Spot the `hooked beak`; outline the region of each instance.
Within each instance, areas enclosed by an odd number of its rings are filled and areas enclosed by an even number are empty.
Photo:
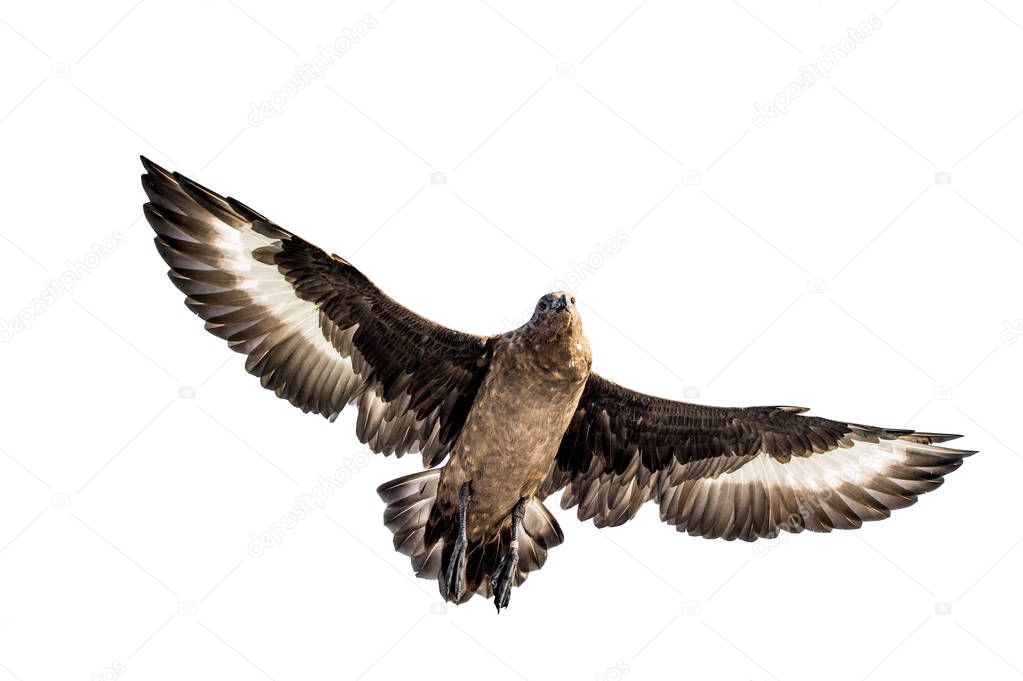
[[[568,309],[568,301],[565,295],[561,295],[561,296],[553,301],[552,308],[554,310],[564,310]]]

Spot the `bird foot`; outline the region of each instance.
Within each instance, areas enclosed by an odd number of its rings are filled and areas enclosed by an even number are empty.
[[[511,590],[519,561],[517,541],[514,541],[491,579],[491,585],[494,597],[494,603],[498,613],[504,608],[508,608]]]
[[[460,490],[459,499],[459,525],[457,537],[449,560],[446,578],[446,589],[449,599],[457,603],[461,598],[464,592],[466,565],[467,534],[466,521],[467,508],[471,498],[471,482],[465,482]]]
[[[524,498],[517,503],[512,512],[512,523],[508,550],[490,581],[491,586],[494,596],[494,602],[498,613],[504,608],[508,607],[511,591],[517,571],[519,558],[518,535],[525,509],[526,499]]]
[[[449,598],[456,603],[460,600],[464,592],[466,563],[466,543],[460,535],[456,540],[449,561],[446,579],[446,588]]]

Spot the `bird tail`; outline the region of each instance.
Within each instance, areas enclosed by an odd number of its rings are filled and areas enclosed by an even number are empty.
[[[440,473],[440,468],[427,470],[390,481],[379,486],[377,492],[387,506],[384,512],[384,524],[392,531],[395,550],[410,557],[417,576],[424,578],[434,578],[439,574],[443,541],[431,542],[428,546],[425,541],[426,527],[437,495]]]
[[[447,564],[451,556],[457,531],[456,515],[446,513],[441,521],[445,526],[441,531],[428,527],[437,493],[441,469],[432,469],[395,479],[382,485],[376,490],[387,506],[384,513],[384,524],[392,531],[395,550],[410,557],[415,574],[422,579],[437,579],[442,598],[455,602],[454,594],[447,594],[446,584]],[[548,550],[562,543],[564,536],[558,523],[539,499],[533,496],[527,503],[519,535],[519,558],[517,574],[513,583],[517,586],[524,582],[529,572],[539,569],[545,563]],[[499,532],[478,541],[471,541],[467,549],[465,589],[459,603],[467,601],[476,593],[488,598],[493,595],[489,579],[497,570],[508,549],[511,539],[510,519]]]

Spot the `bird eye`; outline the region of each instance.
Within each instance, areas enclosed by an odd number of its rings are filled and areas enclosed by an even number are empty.
[[[546,310],[548,306],[546,302],[545,301],[541,301],[538,305],[538,309],[542,311]]]
[[[571,297],[570,301],[573,306],[576,302],[576,299],[573,297]]]

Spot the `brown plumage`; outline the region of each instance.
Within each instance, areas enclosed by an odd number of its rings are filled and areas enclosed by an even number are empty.
[[[333,419],[349,404],[358,405],[357,436],[374,451],[398,456],[419,451],[428,470],[382,484],[378,492],[387,505],[384,516],[397,550],[409,555],[418,576],[436,580],[445,599],[462,603],[476,594],[494,597],[498,609],[507,605],[509,591],[545,562],[548,550],[564,541],[561,529],[541,501],[562,488],[561,507],[578,506],[578,516],[601,527],[619,525],[632,518],[645,501],[655,501],[663,520],[693,535],[750,541],[780,533],[854,528],[914,502],[920,494],[934,489],[972,452],[938,446],[955,435],[876,428],[804,415],[798,407],[721,408],[678,402],[633,392],[591,372],[591,354],[573,297],[563,291],[544,295],[528,323],[502,335],[485,337],[447,329],[400,306],[343,258],[329,255],[235,200],[221,196],[144,159],[145,214],[156,233],[156,244],[189,308],[205,320],[207,329],[247,356],[246,368],[267,387],[299,408]]]

